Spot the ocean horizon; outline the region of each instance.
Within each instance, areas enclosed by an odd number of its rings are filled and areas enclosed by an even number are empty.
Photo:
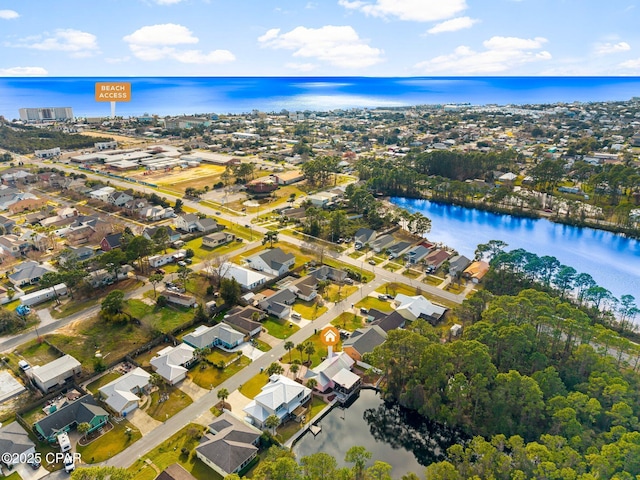
[[[126,81],[132,83],[132,98],[130,102],[116,104],[116,115],[126,117],[139,116],[145,114],[159,115],[228,114],[250,113],[253,109],[265,112],[296,111],[324,111],[357,108],[405,107],[419,105],[465,104],[477,106],[488,105],[514,105],[614,101],[624,101],[640,95],[640,77],[23,77],[2,77],[0,81],[0,114],[9,119],[19,118],[19,109],[31,107],[72,107],[76,117],[90,117],[109,116],[110,104],[96,102],[94,98],[94,83],[101,81]]]

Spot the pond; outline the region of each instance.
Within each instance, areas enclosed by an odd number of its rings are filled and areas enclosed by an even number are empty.
[[[318,452],[325,452],[335,457],[340,466],[345,466],[344,457],[347,450],[353,446],[363,446],[372,454],[369,466],[376,460],[387,462],[393,467],[392,474],[393,478],[399,478],[406,473],[413,472],[422,478],[425,466],[435,461],[442,460],[447,447],[466,438],[459,432],[442,426],[396,404],[384,402],[374,390],[365,389],[361,391],[359,397],[345,409],[337,407],[333,409],[317,423],[323,429],[316,437],[309,431],[297,442],[293,449],[297,459]]]

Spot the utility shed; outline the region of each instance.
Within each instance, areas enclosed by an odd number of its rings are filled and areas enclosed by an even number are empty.
[[[81,364],[73,357],[69,355],[65,355],[57,359],[42,366],[35,366],[30,370],[32,379],[36,386],[46,393],[51,389],[63,385],[70,378],[77,374],[81,373]]]

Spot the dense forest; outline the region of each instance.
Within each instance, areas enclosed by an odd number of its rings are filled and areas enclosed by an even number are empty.
[[[92,137],[79,134],[70,134],[59,131],[47,129],[42,129],[33,127],[12,125],[13,126],[0,125],[0,148],[16,153],[23,154],[30,154],[37,150],[44,150],[59,147],[63,150],[70,150],[93,147],[95,142],[102,142],[111,141],[111,138],[101,137]]]

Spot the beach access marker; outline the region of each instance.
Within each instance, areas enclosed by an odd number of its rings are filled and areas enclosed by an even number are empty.
[[[131,82],[96,82],[95,87],[95,100],[98,102],[110,102],[111,106],[111,119],[115,118],[115,114],[116,102],[131,102]]]

